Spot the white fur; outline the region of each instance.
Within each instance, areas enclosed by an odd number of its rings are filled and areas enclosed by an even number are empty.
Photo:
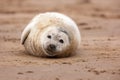
[[[21,37],[21,43],[23,43],[23,42],[29,33],[32,28],[36,26],[34,26],[39,20],[39,16],[44,15],[49,16],[47,17],[52,17],[53,16],[57,18],[61,18],[65,21],[64,22],[72,26],[72,30],[74,30],[74,28],[77,34],[75,34],[78,38],[79,39],[80,39],[79,41],[81,41],[81,40],[80,34],[78,30],[78,28],[74,21],[70,18],[66,16],[63,14],[62,14],[55,12],[46,12],[48,13],[43,13],[38,15],[34,17],[32,21],[31,20],[30,24],[28,24],[26,28],[24,30]]]
[[[44,25],[48,24],[48,23],[43,20],[46,20],[46,18],[52,18],[56,19],[56,21],[64,22],[66,26],[67,25],[69,26],[65,27],[65,28],[70,31],[67,31],[71,33],[68,35],[73,34],[71,35],[74,41],[73,44],[74,44],[73,48],[74,47],[78,48],[81,41],[81,36],[78,28],[76,24],[72,19],[68,17],[63,14],[55,12],[48,12],[46,13],[42,13],[34,17],[32,20],[27,26],[24,30],[21,36],[21,42],[23,45],[26,40],[28,36],[32,29],[33,31],[35,28],[38,29],[35,27],[38,27],[39,23],[43,23],[43,25],[44,26],[39,26],[42,27],[46,27]],[[45,53],[44,49],[43,48],[43,53],[46,54],[48,53]],[[25,48],[27,46],[29,46],[25,44]],[[28,50],[32,48],[28,47],[29,49]],[[33,54],[35,53],[33,52],[32,52]],[[29,42],[28,44],[30,45]],[[44,16],[46,17],[43,17]],[[42,19],[43,18],[45,19]],[[53,23],[54,25],[54,22]],[[32,37],[33,39],[33,36]]]

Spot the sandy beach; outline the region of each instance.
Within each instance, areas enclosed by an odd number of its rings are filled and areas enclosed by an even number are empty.
[[[0,3],[0,80],[120,80],[120,1],[118,0],[1,0]],[[77,24],[81,32],[82,40],[81,44],[77,53],[75,56],[73,56],[65,58],[45,58],[37,57],[26,54],[24,47],[20,44],[20,40],[21,34],[26,25],[27,25],[34,16],[40,13],[47,12],[51,12],[49,11],[55,12],[59,12],[64,14],[72,18]]]

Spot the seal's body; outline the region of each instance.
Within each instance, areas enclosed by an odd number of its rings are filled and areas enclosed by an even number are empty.
[[[62,14],[54,12],[50,12],[46,13],[42,13],[34,17],[32,21],[30,22],[24,30],[21,37],[21,42],[25,47],[28,53],[36,56],[47,57],[65,57],[70,56],[70,55],[75,53],[75,51],[78,47],[80,43],[81,39],[80,33],[78,28],[74,21],[68,17]]]

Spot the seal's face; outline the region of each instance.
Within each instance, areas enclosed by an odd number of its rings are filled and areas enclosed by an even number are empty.
[[[42,38],[42,46],[45,52],[48,56],[55,56],[63,53],[67,50],[70,45],[69,37],[66,32],[57,28],[50,28],[46,30],[45,31],[44,36]]]

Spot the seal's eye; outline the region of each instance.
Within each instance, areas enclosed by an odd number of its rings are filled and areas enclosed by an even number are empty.
[[[50,35],[46,36],[50,39],[51,39],[51,36]]]
[[[60,43],[64,43],[64,42],[61,38],[59,41]]]

